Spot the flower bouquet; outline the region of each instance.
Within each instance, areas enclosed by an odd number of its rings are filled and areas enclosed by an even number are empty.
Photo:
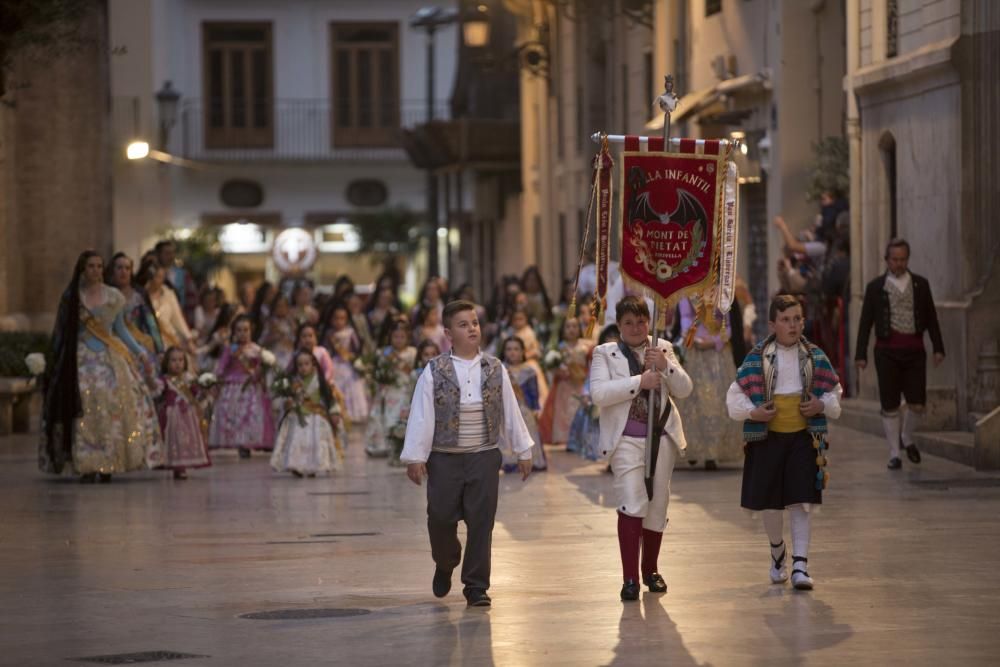
[[[198,386],[205,390],[210,389],[218,383],[218,378],[214,373],[206,372],[199,375],[196,381]]]
[[[46,371],[46,360],[44,354],[35,352],[27,355],[24,360],[25,364],[32,376],[40,376]]]
[[[545,369],[551,371],[557,369],[563,364],[564,360],[562,352],[557,349],[550,349],[545,355],[543,359],[543,365]]]
[[[286,404],[290,403],[289,413],[294,411],[301,427],[306,427],[306,414],[303,406],[304,398],[304,389],[302,383],[295,377],[284,373],[278,372],[271,384],[270,389],[272,397],[282,399]]]
[[[375,384],[381,386],[396,386],[399,382],[399,373],[392,353],[380,355],[376,358],[372,372],[372,379]]]
[[[269,367],[274,367],[277,362],[276,356],[270,351],[264,348],[261,352],[261,361],[264,366]]]

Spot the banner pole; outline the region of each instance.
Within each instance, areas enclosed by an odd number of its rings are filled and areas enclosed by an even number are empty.
[[[660,407],[655,400],[657,395],[656,390],[650,390],[648,399],[647,418],[647,433],[646,446],[644,454],[645,482],[648,500],[652,500],[653,494],[653,480],[660,441],[660,433],[656,432],[660,414]],[[671,112],[675,108],[677,99],[674,90],[674,81],[672,75],[666,75],[664,79],[664,94],[656,99],[664,113],[663,134],[664,146],[669,147],[671,116]],[[658,329],[660,320],[661,300],[657,297],[653,299],[651,349],[658,348],[659,333]],[[670,400],[668,395],[665,400]]]

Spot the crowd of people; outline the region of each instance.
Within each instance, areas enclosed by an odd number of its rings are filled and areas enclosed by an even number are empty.
[[[441,320],[445,302],[459,297],[479,303],[468,284],[451,291],[445,279],[427,279],[413,307],[403,307],[398,272],[388,268],[368,289],[357,289],[349,276],[342,276],[328,293],[302,278],[242,287],[238,298],[230,301],[217,285],[200,285],[178,257],[175,243],[166,239],[136,261],[120,251],[106,260],[91,250],[81,254],[60,303],[52,341],[53,361],[46,373],[40,467],[47,472],[77,474],[82,482],[109,482],[113,475],[149,468],[164,469],[183,480],[191,469],[210,466],[213,451],[230,449],[249,459],[254,451],[270,452],[271,467],[303,477],[335,471],[342,466],[347,428],[364,429],[366,453],[398,466],[411,400],[420,370],[433,358],[451,349]],[[595,411],[586,394],[589,354],[599,335],[589,303],[582,300],[575,317],[565,317],[572,297],[569,288],[553,303],[538,270],[532,266],[521,277],[504,277],[488,305],[476,307],[485,328],[484,347],[501,358],[515,382],[519,404],[537,443],[556,443],[594,459]],[[536,470],[546,469],[545,452],[539,444],[531,457]],[[508,452],[505,467],[517,466]]]
[[[520,409],[536,443],[558,446],[597,461],[598,409],[590,398],[590,370],[594,346],[620,338],[612,317],[596,311],[585,268],[579,284],[567,279],[554,299],[536,266],[500,279],[485,306],[468,284],[452,290],[444,278],[428,278],[411,308],[401,302],[399,272],[390,267],[371,285],[358,289],[349,276],[341,276],[328,292],[301,278],[240,286],[238,298],[230,301],[217,285],[199,283],[177,255],[176,243],[165,239],[136,261],[120,251],[107,260],[90,251],[81,254],[60,304],[53,340],[54,362],[47,375],[41,467],[48,472],[73,471],[83,482],[110,481],[112,475],[145,468],[164,468],[182,480],[190,469],[210,466],[212,451],[230,449],[249,459],[253,451],[270,452],[273,469],[304,477],[340,469],[349,428],[364,429],[366,454],[399,466],[411,398],[420,373],[428,361],[452,348],[441,319],[445,303],[459,299],[473,302],[483,327],[482,348],[500,359],[514,380]],[[741,288],[738,307],[720,334],[707,332],[702,303],[686,299],[668,318],[667,332],[683,349],[698,391],[685,404],[698,445],[688,452],[689,463],[715,469],[718,462],[741,457],[738,432],[705,407],[723,402],[726,388],[750,342],[750,296]],[[545,450],[538,444],[531,457],[535,471],[547,468]],[[503,467],[510,471],[517,467],[513,452],[505,452]]]
[[[656,323],[646,300],[613,281],[606,308],[593,301],[585,282],[567,281],[553,301],[536,266],[501,280],[484,306],[467,284],[451,290],[445,278],[429,277],[411,309],[401,303],[398,272],[386,270],[365,294],[345,275],[325,294],[304,278],[262,283],[229,303],[218,286],[199,286],[177,257],[174,243],[165,240],[140,259],[138,271],[123,252],[106,261],[92,250],[80,255],[59,306],[45,382],[40,466],[45,472],[77,474],[83,483],[109,482],[114,474],[161,468],[184,480],[189,469],[210,466],[212,452],[232,448],[242,459],[267,450],[273,471],[308,478],[342,469],[349,428],[364,429],[365,454],[405,468],[412,482],[428,479],[428,508],[437,595],[446,595],[457,560],[455,526],[465,511],[473,562],[462,568],[469,604],[489,604],[489,540],[496,508],[496,472],[528,474],[548,469],[547,451],[563,449],[590,460],[608,459],[617,498],[625,600],[637,600],[640,580],[654,593],[667,587],[656,566],[675,458],[713,471],[723,461],[742,461],[742,507],[762,514],[771,546],[771,581],[787,581],[782,511],[789,510],[792,539],[792,581],[796,588],[813,588],[806,568],[812,506],[819,504],[829,477],[826,467],[826,419],[839,417],[843,389],[836,361],[806,334],[827,340],[828,311],[809,312],[809,297],[789,288],[772,299],[767,315],[769,336],[755,344],[752,332],[756,312],[745,286],[737,285],[735,305],[723,322],[715,318],[712,298],[690,296]],[[926,358],[922,335],[929,330],[938,364],[945,355],[927,280],[908,271],[909,244],[895,238],[886,249],[887,273],[867,286],[858,345],[858,368],[865,366],[869,329],[876,331],[875,353],[892,469],[900,469],[900,443],[913,464],[921,460],[911,432],[923,407]],[[842,273],[842,210],[832,226],[816,225],[825,240],[824,282]],[[646,443],[651,425],[665,445]],[[843,290],[833,302],[822,300],[843,312]],[[899,417],[900,396],[907,398],[908,414]]]
[[[773,221],[783,243],[783,252],[778,262],[777,273],[781,292],[799,297],[804,306],[806,319],[806,336],[827,351],[834,366],[842,377],[846,377],[846,367],[848,358],[848,303],[850,291],[850,215],[848,203],[841,192],[827,191],[820,195],[819,210],[813,223],[797,234],[791,231],[787,222],[780,215]]]

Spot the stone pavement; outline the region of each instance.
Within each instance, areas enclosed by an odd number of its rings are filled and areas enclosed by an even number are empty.
[[[183,483],[153,472],[125,476],[106,486],[44,477],[35,470],[34,437],[0,438],[0,665],[67,665],[66,659],[149,651],[171,651],[208,657],[154,663],[184,666],[409,665],[957,665],[996,664],[1000,657],[1000,479],[934,457],[895,473],[885,470],[883,445],[875,438],[842,428],[833,431],[830,490],[814,524],[810,568],[818,587],[810,594],[767,583],[768,545],[759,522],[738,508],[740,474],[736,467],[713,473],[681,467],[674,474],[671,520],[660,561],[670,592],[625,605],[619,601],[620,573],[610,481],[599,466],[551,449],[551,469],[526,481],[505,477],[494,539],[493,609],[466,609],[456,573],[453,594],[439,602],[429,593],[432,570],[425,528],[423,490],[406,481],[403,471],[364,457],[360,433],[352,437],[346,472],[331,478],[300,480],[270,472],[263,455],[244,462],[227,453]],[[242,615],[292,609],[314,615],[326,608],[354,616],[257,620]]]

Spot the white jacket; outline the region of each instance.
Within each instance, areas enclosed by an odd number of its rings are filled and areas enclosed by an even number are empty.
[[[590,380],[590,390],[593,403],[600,408],[600,444],[599,451],[603,457],[610,457],[621,440],[632,401],[640,391],[641,375],[631,376],[628,361],[616,342],[602,344],[594,349]],[[668,362],[667,368],[661,372],[661,411],[671,397],[685,398],[692,392],[693,383],[678,361],[668,340],[660,339],[657,346],[664,352]],[[687,448],[680,413],[674,404],[665,427],[666,434],[677,449],[681,456]]]

